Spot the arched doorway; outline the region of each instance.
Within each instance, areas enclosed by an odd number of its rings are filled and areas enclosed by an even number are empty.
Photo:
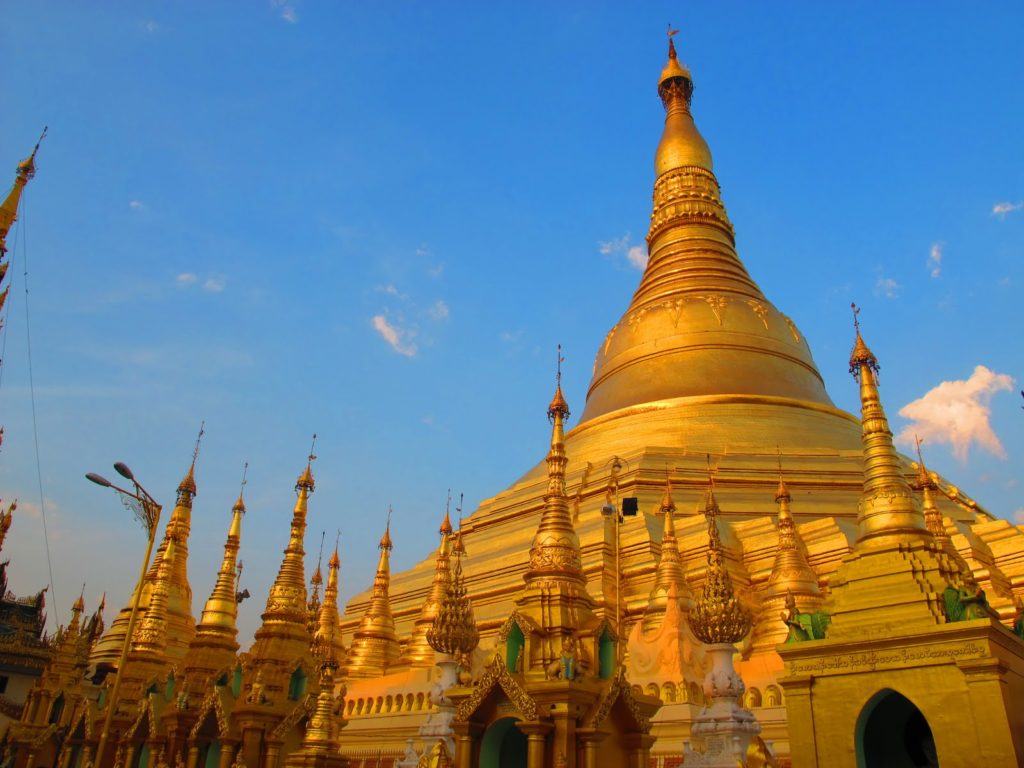
[[[856,737],[858,768],[938,768],[939,764],[934,741],[930,727],[920,710],[906,697],[893,690],[882,690],[868,701],[858,719]]]
[[[506,717],[498,720],[491,724],[484,733],[481,743],[479,768],[526,768],[527,762],[527,737],[515,726],[516,718]]]

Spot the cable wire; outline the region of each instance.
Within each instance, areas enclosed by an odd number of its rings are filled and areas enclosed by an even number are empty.
[[[27,231],[20,239],[22,247],[24,298],[28,370],[35,457],[40,508],[49,579],[50,594],[54,608],[54,622],[59,625],[59,606],[55,589],[45,507],[45,500],[41,470],[41,464],[37,420],[30,324],[27,242]],[[19,230],[26,229],[26,210],[27,195],[24,195],[21,205],[21,219]]]

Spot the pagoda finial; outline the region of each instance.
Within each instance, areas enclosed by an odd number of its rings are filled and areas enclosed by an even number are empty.
[[[679,33],[679,29],[674,29],[671,23],[667,23],[668,55],[669,59],[677,59],[677,54],[674,42],[674,37]]]
[[[788,502],[791,498],[790,493],[784,479],[783,473],[781,449],[777,445],[777,455],[779,475],[779,482],[775,498],[777,503],[784,499]]]
[[[443,541],[446,537],[451,535],[453,529],[450,519],[449,511],[451,500],[451,489],[449,488],[447,493],[447,497],[444,518],[440,527],[439,532]]]
[[[708,524],[707,572],[703,589],[692,610],[690,620],[694,633],[702,642],[710,644],[733,644],[739,642],[750,631],[752,620],[750,613],[736,597],[730,576],[725,565],[724,552],[717,525],[719,509],[713,493],[713,485],[709,462],[709,486],[705,514]]]
[[[238,508],[241,512],[245,513],[244,494],[244,489],[247,484],[247,472],[249,464],[247,460],[244,462],[242,478],[240,484],[240,489],[238,497],[233,508],[233,509]]]
[[[8,195],[0,205],[0,261],[7,252],[6,243],[6,237],[12,225],[16,221],[22,193],[26,185],[35,176],[35,158],[40,145],[48,132],[45,126],[30,155],[17,166],[15,181]]]
[[[392,515],[392,505],[388,505],[386,528],[379,542],[379,548],[383,551],[389,551],[393,548],[393,544],[390,532],[390,526]]]
[[[311,446],[307,459],[307,464],[305,469],[296,482],[296,491],[303,487],[308,493],[312,493],[315,489],[315,483],[311,468],[313,463],[317,458],[315,451],[317,436],[315,432],[312,437]]]
[[[918,504],[904,475],[901,461],[893,445],[893,436],[880,400],[877,377],[878,363],[862,338],[859,320],[859,309],[853,304],[856,339],[850,362],[850,369],[860,387],[864,482],[858,515],[860,533],[857,543],[873,541],[883,546],[907,543],[908,539],[928,537],[928,533]]]
[[[851,308],[853,315],[853,321],[855,329],[855,342],[850,359],[850,373],[859,381],[862,367],[870,368],[876,378],[880,367],[876,357],[867,346],[862,337],[859,319],[860,309],[855,303],[851,302]]]
[[[557,348],[556,377],[556,390],[552,400],[548,408],[548,414],[549,420],[553,422],[558,418],[563,422],[570,414],[569,408],[562,392],[561,385],[562,374],[561,365],[565,360],[562,354],[562,346],[558,343]]]
[[[178,487],[178,505],[191,507],[192,500],[197,494],[197,488],[194,475],[195,468],[200,450],[201,440],[205,433],[205,420],[203,420],[199,429],[195,443],[192,459],[189,469],[184,477]]]

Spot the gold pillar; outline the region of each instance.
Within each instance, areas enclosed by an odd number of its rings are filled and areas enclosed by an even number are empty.
[[[89,743],[83,743],[81,752],[82,758],[80,762],[80,766],[87,766],[93,761],[93,745]]]
[[[818,768],[814,719],[812,704],[812,688],[814,680],[811,675],[805,676],[788,676],[781,683],[784,692],[790,745],[790,756],[794,765]]]
[[[188,748],[186,764],[186,768],[197,768],[199,756],[199,745],[193,742],[190,742]]]
[[[263,768],[276,768],[282,744],[278,742],[267,742],[266,747]]]
[[[552,728],[551,724],[540,722],[518,722],[514,725],[527,736],[527,768],[548,768],[545,761],[546,745],[546,736]]]
[[[474,768],[474,761],[475,753],[479,747],[478,740],[484,727],[476,723],[464,722],[452,724],[452,729],[455,736],[455,754],[454,758],[455,768]]]
[[[237,744],[231,742],[221,741],[221,749],[219,759],[219,764],[218,768],[231,768],[234,758],[235,751],[237,747]]]
[[[638,733],[624,735],[623,743],[629,755],[629,760],[627,764],[628,768],[648,768],[650,758],[649,753],[650,749],[654,742],[654,737],[648,734]]]
[[[577,737],[583,748],[583,764],[582,768],[597,768],[598,763],[597,761],[598,749],[600,744],[608,734],[599,730],[587,729],[580,729],[576,731]]]

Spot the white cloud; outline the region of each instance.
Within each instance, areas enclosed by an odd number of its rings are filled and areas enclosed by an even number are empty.
[[[159,27],[158,23],[153,20],[148,20],[142,23],[142,28],[147,32],[152,34],[157,31]]]
[[[448,319],[450,315],[450,309],[446,302],[439,299],[432,305],[428,311],[429,316],[436,321],[442,321]]]
[[[378,285],[375,290],[381,293],[403,300],[408,298],[407,294],[403,293],[393,284]]]
[[[881,276],[877,279],[874,291],[875,295],[889,299],[897,299],[901,286],[895,279]]]
[[[219,275],[215,275],[207,278],[204,282],[202,287],[204,291],[211,293],[218,293],[223,292],[226,286],[226,277]]]
[[[989,404],[993,395],[1001,391],[1010,391],[1014,381],[1009,375],[997,373],[979,364],[967,380],[943,381],[923,396],[900,409],[899,415],[911,422],[899,433],[898,440],[905,444],[913,444],[916,435],[924,440],[952,445],[954,456],[962,462],[967,460],[970,447],[975,444],[997,457],[1006,458],[1005,450],[991,425]]]
[[[413,340],[415,332],[391,323],[384,315],[375,315],[372,319],[373,327],[378,333],[391,347],[394,351],[407,357],[414,357],[418,350]]]
[[[927,263],[932,278],[938,278],[941,274],[944,244],[940,242],[936,242],[931,246]]]
[[[437,263],[432,265],[427,268],[427,273],[430,277],[435,278],[439,278],[443,273],[446,265],[442,262]]]
[[[1003,201],[995,204],[992,209],[992,215],[1004,220],[1008,214],[1015,212],[1024,208],[1024,201],[1020,201],[1015,203],[1007,201]]]
[[[138,200],[131,200],[128,205],[132,210],[137,211],[143,211],[146,207],[144,203]]]
[[[515,343],[521,340],[524,331],[520,330],[512,331],[507,330],[500,333],[500,340],[506,343]]]
[[[194,284],[198,279],[197,274],[190,272],[183,272],[176,276],[175,280],[178,285],[182,287],[188,286]]]
[[[643,270],[646,266],[648,258],[646,248],[641,245],[631,245],[631,234],[626,232],[622,237],[598,243],[599,252],[605,256],[623,256],[630,265],[636,269]]]
[[[648,258],[648,255],[645,249],[641,246],[632,246],[627,252],[626,256],[631,265],[638,269],[643,270],[646,266]]]

